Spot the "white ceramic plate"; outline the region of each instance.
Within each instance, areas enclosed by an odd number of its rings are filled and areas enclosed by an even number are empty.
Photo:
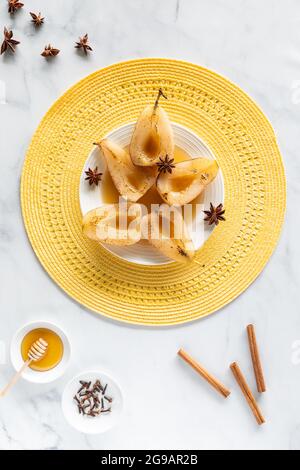
[[[62,398],[62,409],[66,419],[70,425],[80,432],[87,434],[97,434],[102,433],[110,429],[118,423],[123,407],[123,399],[120,387],[114,379],[109,374],[95,370],[92,370],[83,372],[76,376],[66,385]],[[108,384],[107,393],[113,400],[111,404],[111,412],[102,414],[94,418],[80,414],[73,398],[80,386],[79,380],[95,382],[98,378],[103,384]]]
[[[199,200],[199,209],[194,221],[187,224],[193,240],[196,250],[198,250],[208,238],[213,229],[203,222],[203,214],[202,210],[209,207],[210,201],[215,205],[224,202],[224,184],[221,169],[214,181],[209,185]],[[95,146],[88,157],[81,177],[79,193],[81,210],[83,215],[89,211],[98,207],[104,203],[101,185],[92,187],[85,180],[86,174],[83,172],[89,168],[98,167],[98,171],[104,174],[107,170],[105,161],[99,149]],[[123,259],[137,264],[148,265],[160,265],[174,262],[162,254],[148,243],[144,241],[138,242],[140,243],[125,247],[112,246],[104,243],[102,245],[109,251],[115,255]],[[188,129],[176,123],[172,123],[174,134],[175,145],[179,147],[183,150],[192,158],[196,158],[200,156],[211,159],[215,158],[208,146],[194,133]],[[123,147],[129,145],[134,127],[135,123],[129,123],[110,132],[106,137],[114,141]]]
[[[54,331],[62,340],[64,349],[63,356],[59,364],[55,367],[46,371],[38,371],[28,368],[23,372],[22,377],[30,382],[39,383],[48,383],[53,381],[62,376],[68,366],[71,355],[71,349],[69,340],[67,336],[61,328],[55,324],[48,322],[35,321],[37,322],[30,322],[19,329],[12,339],[10,351],[11,361],[16,371],[20,370],[24,362],[21,353],[21,343],[26,334],[35,329],[44,328]]]

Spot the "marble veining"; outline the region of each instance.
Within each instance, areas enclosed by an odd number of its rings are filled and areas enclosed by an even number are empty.
[[[13,17],[9,17],[5,0],[0,5],[0,34],[5,25],[13,28],[15,38],[22,41],[15,55],[0,56],[1,97],[0,102],[0,301],[0,341],[7,358],[11,338],[16,329],[29,320],[41,319],[57,321],[69,333],[73,346],[72,363],[65,376],[56,383],[43,386],[20,382],[6,399],[0,400],[0,449],[7,449],[281,449],[300,449],[300,363],[293,359],[293,344],[300,339],[300,320],[299,279],[300,249],[298,230],[300,159],[299,155],[300,81],[300,4],[298,0],[242,0],[201,0],[126,0],[52,1],[24,0],[25,7]],[[279,245],[264,271],[243,295],[220,312],[201,321],[172,328],[155,329],[122,325],[90,313],[70,299],[53,283],[40,265],[30,247],[23,226],[19,202],[19,182],[26,149],[40,120],[50,106],[68,87],[93,71],[117,61],[148,56],[177,58],[201,64],[221,73],[240,86],[256,100],[273,124],[284,159],[288,182],[288,207],[285,226]],[[125,412],[118,426],[104,435],[85,436],[68,427],[61,412],[60,399],[64,385],[76,372],[96,366],[110,370],[122,385],[125,399]],[[230,362],[238,359],[253,389],[254,382],[244,328],[250,321],[256,324],[262,348],[262,357],[266,373],[268,393],[260,399],[268,424],[258,429],[235,384],[228,368]],[[175,356],[179,346],[184,347],[223,380],[234,392],[226,402],[210,391],[206,385]],[[87,31],[94,51],[87,58],[74,50],[74,42]],[[54,61],[46,61],[39,55],[47,43],[62,50]],[[0,386],[4,385],[14,371],[8,360],[0,361]],[[30,22],[29,11],[40,12],[46,17],[45,24],[36,32]]]

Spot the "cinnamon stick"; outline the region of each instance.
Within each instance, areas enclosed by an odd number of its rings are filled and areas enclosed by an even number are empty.
[[[240,369],[237,363],[235,362],[233,363],[232,363],[230,367],[237,382],[249,405],[258,424],[261,425],[266,422],[253,395]]]
[[[251,354],[253,367],[255,375],[258,393],[262,393],[266,392],[266,388],[263,371],[257,344],[255,332],[254,325],[250,324],[247,327],[249,346]]]
[[[231,393],[222,383],[209,373],[206,369],[190,356],[182,349],[178,350],[178,355],[197,372],[218,392],[224,397],[227,398],[230,394]]]

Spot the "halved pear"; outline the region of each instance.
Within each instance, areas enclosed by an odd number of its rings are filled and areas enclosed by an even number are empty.
[[[139,117],[133,133],[129,149],[132,160],[135,165],[146,166],[154,166],[158,161],[160,156],[165,155],[172,157],[174,152],[174,144],[173,131],[167,114],[162,107],[159,106],[159,99],[162,97],[167,98],[161,89],[160,89],[154,105],[149,105],[144,108]]]
[[[191,261],[195,254],[195,250],[193,242],[189,234],[180,210],[174,209],[171,213],[167,211],[161,211],[161,208],[167,205],[161,205],[159,211],[155,211],[143,217],[142,222],[142,231],[143,237],[148,239],[149,243],[155,247],[166,256],[176,261],[185,263]]]
[[[97,144],[102,152],[107,164],[107,166],[113,181],[117,189],[122,196],[132,202],[135,202],[143,196],[153,185],[158,171],[154,168],[144,168],[144,169],[134,165],[128,152],[117,144],[107,139],[104,139]]]
[[[170,205],[182,205],[187,204],[200,195],[208,184],[211,183],[218,173],[218,165],[216,161],[205,158],[197,158],[178,163],[175,168],[172,169],[172,173],[166,172],[161,172],[158,177],[156,183],[158,192],[166,203]]]
[[[112,245],[119,245],[121,246],[132,245],[138,242],[141,238],[141,222],[144,215],[142,206],[136,203],[130,204],[105,204],[98,208],[89,211],[83,218],[82,228],[85,235],[92,240],[99,242],[103,242]]]

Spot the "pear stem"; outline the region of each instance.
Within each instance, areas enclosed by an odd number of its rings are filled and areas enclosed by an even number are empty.
[[[158,106],[159,101],[161,97],[161,96],[166,99],[168,99],[166,95],[164,93],[162,89],[163,88],[159,88],[158,94],[154,105],[154,110],[155,112]]]

